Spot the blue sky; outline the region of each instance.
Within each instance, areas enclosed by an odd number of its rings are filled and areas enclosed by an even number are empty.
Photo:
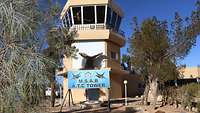
[[[194,8],[195,10],[195,4],[197,0],[115,0],[116,3],[121,7],[125,14],[121,27],[122,30],[125,31],[127,39],[129,36],[130,38],[133,28],[131,25],[132,19],[135,15],[138,19],[139,23],[142,23],[142,21],[150,17],[155,16],[159,19],[164,20],[168,20],[166,21],[170,22],[173,20],[175,11],[176,12],[180,12],[178,13],[183,17],[190,16],[191,13]],[[192,66],[198,66],[196,65],[200,64],[200,36],[198,39],[195,47],[193,47],[190,53],[181,63],[191,67]],[[122,49],[122,54],[125,54],[127,49],[126,49],[128,45],[127,45],[123,48]],[[63,4],[64,5],[65,4],[67,0],[57,0]]]

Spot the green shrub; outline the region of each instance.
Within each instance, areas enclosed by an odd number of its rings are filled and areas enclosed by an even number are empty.
[[[185,85],[181,87],[180,86],[180,90],[179,94],[180,94],[182,98],[181,99],[181,104],[182,104],[185,109],[187,106],[191,108],[192,106],[192,102],[194,102],[196,98],[198,98],[200,95],[199,96],[199,91],[200,89],[199,84],[193,83]],[[200,105],[199,106],[200,108]],[[198,109],[198,106],[197,107]]]
[[[181,87],[183,88],[181,88],[184,93],[187,93],[194,97],[198,97],[199,94],[198,93],[200,86],[199,88],[199,84],[194,83],[190,83],[192,84],[188,84]]]

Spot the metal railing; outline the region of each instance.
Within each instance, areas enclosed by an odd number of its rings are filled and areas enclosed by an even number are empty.
[[[79,31],[80,30],[102,30],[109,29],[114,32],[117,33],[122,36],[125,37],[125,35],[124,31],[120,30],[116,30],[114,29],[110,26],[103,24],[85,24],[81,25],[83,24],[79,24],[77,25],[73,25],[71,28],[71,29]]]
[[[106,28],[105,24],[85,24],[81,25],[73,25],[72,28],[76,30],[101,30],[106,29]]]

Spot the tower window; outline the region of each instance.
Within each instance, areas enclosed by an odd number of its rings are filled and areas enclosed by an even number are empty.
[[[110,26],[111,14],[111,8],[109,6],[107,9],[107,18],[106,22],[107,20],[106,24],[109,26]]]
[[[62,21],[63,21],[63,25],[64,27],[68,26],[66,22],[66,18],[64,17]]]
[[[65,27],[69,28],[70,26],[70,24],[68,20],[69,20],[68,14],[66,14],[66,15],[63,21],[64,21],[64,23]]]
[[[116,31],[119,31],[119,29],[121,22],[121,17],[119,15],[117,19],[116,28],[115,26]]]
[[[84,24],[94,24],[95,22],[95,17],[94,6],[86,6],[88,7],[83,7],[83,20]]]
[[[118,60],[118,54],[115,52],[111,51],[111,59]]]
[[[105,6],[97,6],[97,23],[104,23],[105,15]]]
[[[111,27],[114,28],[115,26],[115,24],[117,16],[116,12],[113,11],[112,16],[111,23]]]
[[[70,10],[68,10],[67,15],[68,13],[68,17],[69,25],[72,26],[72,18]]]
[[[73,12],[74,24],[81,24],[81,7],[74,7],[72,8]]]

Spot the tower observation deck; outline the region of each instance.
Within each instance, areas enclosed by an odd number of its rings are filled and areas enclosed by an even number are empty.
[[[109,31],[114,33],[120,37],[123,38],[125,37],[124,33],[120,28],[121,22],[123,17],[123,13],[120,7],[115,4],[112,0],[68,0],[68,1],[63,10],[61,14],[62,26],[68,29],[74,29],[78,31],[95,30],[109,30]],[[125,42],[124,40],[123,43],[121,46],[123,46]]]

